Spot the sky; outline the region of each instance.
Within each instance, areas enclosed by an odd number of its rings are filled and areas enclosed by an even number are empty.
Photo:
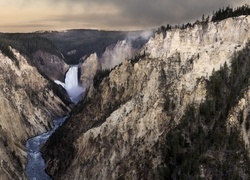
[[[168,24],[179,24],[193,21],[201,18],[203,14],[208,15],[220,8],[229,6],[234,7],[240,6],[249,2],[249,0],[14,0],[0,0],[0,32],[31,32],[43,30],[56,30],[79,29],[92,29],[115,30],[130,30],[149,29]]]

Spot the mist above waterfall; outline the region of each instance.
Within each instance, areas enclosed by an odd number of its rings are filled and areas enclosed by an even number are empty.
[[[84,87],[79,85],[78,72],[78,66],[72,66],[68,71],[66,74],[65,81],[65,83],[61,82],[57,80],[54,82],[63,87],[64,87],[67,92],[69,97],[73,103],[77,103],[81,98],[83,93],[84,93],[85,89]]]
[[[127,35],[126,39],[131,42],[139,38],[146,41],[151,37],[154,35],[154,31],[152,30],[143,30],[145,31],[141,31],[140,33],[129,32]]]
[[[113,47],[108,47],[105,52],[102,56],[102,69],[110,69],[114,67],[124,61],[125,59],[133,57],[132,56],[133,52],[132,45],[130,41],[122,40],[124,41],[120,41]]]
[[[126,39],[121,41],[118,41],[115,45],[107,47],[105,52],[104,53],[101,58],[102,69],[110,69],[114,67],[122,62],[126,59],[129,59],[136,55],[138,55],[140,52],[141,47],[152,37],[154,33],[153,30],[146,30],[139,33],[137,32],[132,32],[128,33]]]

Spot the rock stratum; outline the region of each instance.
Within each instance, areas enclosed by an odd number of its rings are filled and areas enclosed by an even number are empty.
[[[173,29],[166,32],[155,34],[141,49],[141,55],[125,61],[110,72],[102,76],[89,86],[83,101],[78,104],[64,124],[51,137],[44,147],[43,151],[47,166],[47,172],[55,179],[158,179],[163,176],[160,172],[167,167],[173,179],[178,179],[178,174],[183,173],[183,169],[175,169],[166,159],[173,160],[172,154],[165,156],[163,149],[172,145],[165,141],[179,129],[183,127],[183,132],[179,138],[185,140],[186,149],[180,149],[188,155],[188,150],[195,149],[196,145],[192,139],[195,135],[192,130],[200,126],[205,135],[209,140],[209,132],[217,132],[216,120],[221,119],[221,114],[225,115],[222,127],[226,128],[224,132],[230,136],[233,128],[239,130],[240,137],[234,140],[243,143],[242,149],[249,151],[249,106],[249,92],[248,87],[238,90],[242,94],[228,96],[234,98],[234,103],[229,104],[226,109],[222,111],[215,102],[212,115],[215,121],[207,125],[200,120],[198,125],[191,124],[187,130],[181,125],[188,119],[187,110],[189,106],[199,107],[215,99],[207,87],[213,80],[217,71],[222,72],[222,67],[230,69],[233,57],[240,52],[245,59],[249,58],[249,54],[250,20],[249,15],[226,19],[222,21],[197,24],[193,27],[183,29]],[[226,173],[213,171],[218,164],[228,163],[227,159],[230,153],[241,154],[237,168],[234,172],[238,172],[239,177],[243,179],[249,179],[248,167],[242,157],[247,157],[237,150],[226,151],[227,146],[222,151],[216,151],[216,147],[207,151],[203,150],[197,151],[203,154],[209,165],[200,160],[198,165],[190,165],[191,168],[196,167],[198,176],[193,175],[194,170],[186,177],[211,179],[219,177],[223,178]],[[97,69],[96,56],[91,55],[89,62]],[[227,74],[228,87],[233,78]],[[230,91],[225,87],[225,92],[220,92],[222,97]],[[240,83],[236,81],[232,87],[239,87]],[[183,158],[177,164],[184,164]],[[196,115],[188,121],[196,120]],[[234,69],[225,72],[235,72]],[[86,77],[81,77],[90,83]],[[177,155],[182,155],[176,150]],[[242,64],[248,68],[248,64]],[[177,173],[174,177],[174,169]],[[238,116],[242,117],[240,122]],[[248,82],[247,78],[244,82]]]
[[[27,151],[24,144],[32,137],[47,131],[51,129],[53,125],[52,120],[68,115],[74,106],[70,100],[65,89],[61,86],[54,83],[55,80],[63,82],[65,81],[66,74],[72,64],[82,62],[79,68],[82,72],[79,73],[80,80],[85,86],[89,86],[93,81],[94,76],[97,70],[102,68],[103,64],[108,61],[110,56],[112,56],[111,52],[116,51],[119,53],[120,49],[126,46],[129,52],[132,48],[131,39],[129,44],[124,40],[128,36],[133,37],[141,47],[144,42],[145,44],[145,39],[139,40],[141,32],[118,32],[79,30],[73,30],[62,32],[39,32],[23,34],[21,33],[0,33],[0,80],[1,84],[0,97],[0,179],[26,179],[25,171],[25,167],[27,163]],[[125,52],[120,57],[130,57],[132,53],[125,54]],[[107,47],[106,54],[101,58],[96,55],[100,56]],[[88,57],[89,53],[94,51],[98,52]],[[121,42],[114,45],[119,40]],[[69,65],[64,62],[68,61]],[[94,43],[99,42],[100,44]]]
[[[25,148],[25,144],[28,138],[44,132],[52,127],[52,120],[57,117],[60,117],[66,114],[70,111],[69,103],[66,99],[66,94],[58,88],[48,79],[41,75],[35,66],[29,64],[30,60],[16,50],[10,47],[7,47],[13,56],[11,58],[0,51],[0,129],[0,175],[1,179],[26,179],[25,169],[27,158],[27,153]],[[60,61],[63,67],[64,62]]]
[[[26,35],[20,34],[0,34],[0,119],[0,179],[26,179],[25,168],[27,157],[25,146],[27,139],[50,129],[54,118],[69,115],[66,121],[51,137],[42,150],[47,166],[46,170],[53,179],[194,179],[202,178],[209,179],[250,179],[250,165],[249,145],[250,115],[249,101],[250,57],[250,16],[240,16],[216,22],[201,22],[183,29],[173,28],[167,31],[156,32],[152,37],[152,32],[118,33],[117,37],[101,45],[101,50],[93,54],[95,48],[89,49],[87,53],[92,53],[89,57],[83,56],[84,52],[80,47],[61,45],[60,33],[38,33]],[[56,80],[63,81],[69,65],[65,64],[66,58],[71,62],[80,62],[80,80],[87,89],[83,100],[74,107],[70,102],[64,89],[52,82]],[[62,33],[63,37],[69,33],[72,37],[66,42],[75,42],[75,31]],[[87,43],[83,36],[79,43]]]

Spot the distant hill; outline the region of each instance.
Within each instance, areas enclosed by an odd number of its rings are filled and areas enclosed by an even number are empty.
[[[130,36],[134,37],[138,37],[134,39],[133,46],[142,46],[145,42],[145,40],[139,38],[139,36],[143,31],[135,31],[131,32],[125,31],[114,31],[92,30],[86,30],[81,30],[54,31],[37,32],[31,33],[0,33],[0,47],[6,54],[11,56],[8,51],[6,47],[10,46],[18,50],[22,53],[26,55],[31,59],[33,58],[33,54],[37,51],[40,50],[56,55],[64,60],[68,64],[78,64],[81,58],[87,57],[91,54],[96,52],[99,57],[104,52],[107,46],[114,45],[119,41],[125,40]]]
[[[43,37],[45,37],[52,41],[57,47],[63,55],[66,63],[71,64],[77,64],[82,57],[84,56],[88,56],[93,53],[95,52],[99,55],[101,55],[104,51],[106,47],[112,44],[114,44],[118,41],[126,39],[127,33],[128,32],[113,31],[109,31],[89,30],[68,30],[70,31],[54,32],[47,32],[40,34]]]

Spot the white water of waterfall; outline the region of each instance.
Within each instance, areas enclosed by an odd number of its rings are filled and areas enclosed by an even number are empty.
[[[68,94],[72,102],[76,103],[81,99],[83,92],[84,94],[85,89],[79,85],[78,74],[78,66],[73,66],[72,65],[66,74],[65,81],[65,83],[63,83],[57,80],[54,82],[63,87],[64,87]]]
[[[50,180],[51,178],[46,174],[45,169],[45,164],[41,154],[40,151],[41,146],[44,144],[57,128],[62,125],[63,122],[65,121],[66,117],[64,117],[53,121],[54,125],[53,129],[47,132],[37,136],[29,139],[26,144],[26,146],[28,153],[28,160],[26,168],[26,174],[29,180]],[[76,103],[81,99],[83,92],[84,94],[85,89],[79,85],[78,80],[78,66],[72,66],[68,71],[66,74],[65,83],[61,82],[57,80],[54,82],[65,88],[72,102]]]

